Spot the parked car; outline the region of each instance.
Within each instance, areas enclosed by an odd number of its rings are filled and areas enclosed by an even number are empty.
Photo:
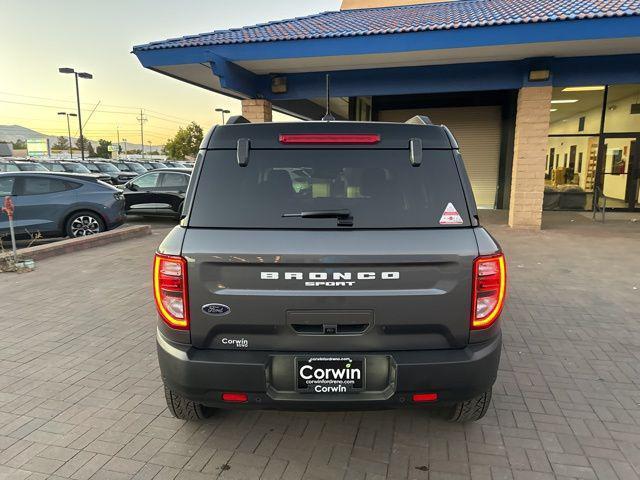
[[[104,161],[86,161],[81,163],[93,173],[103,173],[109,175],[111,182],[115,185],[121,185],[136,177],[138,174],[131,172],[123,172],[110,162]]]
[[[193,420],[206,417],[214,408],[349,409],[438,406],[450,421],[465,422],[481,419],[489,408],[501,352],[500,318],[506,291],[506,261],[499,245],[480,224],[472,189],[456,141],[448,129],[419,116],[405,124],[366,122],[315,122],[236,124],[215,127],[203,141],[185,203],[182,220],[161,243],[154,260],[153,289],[158,315],[157,350],[168,409],[175,417]]]
[[[176,161],[167,161],[163,163],[168,166],[166,167],[173,168],[188,168],[187,165],[182,162]]]
[[[123,191],[125,199],[127,214],[148,215],[165,215],[180,216],[187,188],[190,178],[191,170],[184,168],[167,168],[146,173],[126,183]]]
[[[55,161],[50,161],[40,163],[50,171],[55,172],[64,172],[84,174],[90,176],[97,178],[97,179],[111,183],[111,176],[103,173],[93,173],[86,167],[80,163],[72,161]]]
[[[137,163],[139,163],[145,168],[149,171],[157,169],[160,169],[167,168],[167,166],[165,163],[153,161],[141,161]]]
[[[46,172],[49,170],[39,163],[34,162],[25,160],[9,160],[7,161],[0,162],[0,172],[7,172],[30,171],[42,171]]]
[[[22,236],[39,232],[44,236],[65,236],[76,237],[94,234],[115,228],[125,221],[123,193],[116,188],[88,175],[68,173],[36,172],[0,172],[0,198],[11,195],[15,206],[14,221],[16,233]],[[1,215],[0,220],[0,234],[6,234],[9,230],[7,215]]]
[[[139,163],[138,162],[124,161],[113,161],[112,163],[119,169],[124,172],[132,172],[138,175],[145,174],[148,170]]]

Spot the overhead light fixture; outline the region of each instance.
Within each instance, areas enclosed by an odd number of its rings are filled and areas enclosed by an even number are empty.
[[[271,78],[271,89],[272,93],[277,93],[281,94],[287,92],[287,78],[284,76],[276,76]]]
[[[531,82],[535,82],[548,81],[550,78],[550,70],[531,70],[529,73],[529,81]]]
[[[555,112],[559,110],[556,108],[552,108],[551,110],[550,108],[550,112]]]
[[[559,99],[557,100],[551,100],[551,104],[571,104],[576,103],[580,100],[574,99]]]
[[[564,92],[580,92],[599,91],[603,91],[605,88],[605,86],[584,86],[582,87],[567,87],[562,90]]]

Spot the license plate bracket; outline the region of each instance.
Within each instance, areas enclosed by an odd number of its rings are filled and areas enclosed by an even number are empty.
[[[301,393],[330,394],[357,393],[365,390],[365,357],[357,357],[346,355],[337,355],[333,356],[308,356],[295,358],[295,380],[296,390]]]

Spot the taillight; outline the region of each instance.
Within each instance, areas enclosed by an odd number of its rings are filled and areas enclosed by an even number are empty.
[[[506,267],[503,253],[498,255],[479,257],[474,260],[473,281],[473,295],[471,329],[483,329],[487,328],[493,324],[501,313],[504,302],[506,290]]]
[[[187,302],[187,267],[186,260],[179,256],[172,256],[160,254],[156,254],[154,259],[153,276],[154,299],[158,312],[166,324],[172,328],[176,329],[185,330],[189,330],[188,300]]]
[[[285,144],[375,144],[380,142],[381,137],[377,134],[280,134],[279,139],[280,143]]]
[[[226,392],[222,394],[222,399],[224,402],[231,403],[246,403],[248,400],[248,395],[245,393]]]
[[[412,398],[413,402],[418,403],[434,402],[438,400],[438,396],[437,393],[415,393],[417,394],[413,394]]]

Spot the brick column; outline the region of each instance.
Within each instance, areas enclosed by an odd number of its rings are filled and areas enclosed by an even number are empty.
[[[514,144],[514,151],[509,216],[509,226],[516,228],[541,229],[545,169],[549,127],[552,86],[541,87],[524,87],[519,91],[517,109]]]
[[[272,105],[270,101],[259,99],[244,99],[242,102],[242,115],[253,123],[268,122],[272,122]]]

